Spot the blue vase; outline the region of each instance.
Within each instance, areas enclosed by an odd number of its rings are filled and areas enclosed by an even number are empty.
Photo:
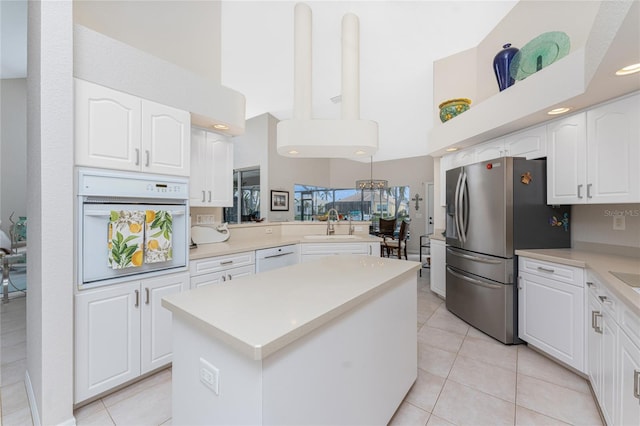
[[[510,65],[513,58],[520,49],[510,46],[512,45],[508,43],[503,46],[503,50],[497,53],[493,61],[493,65],[500,91],[502,91],[514,84],[515,80],[510,76]]]

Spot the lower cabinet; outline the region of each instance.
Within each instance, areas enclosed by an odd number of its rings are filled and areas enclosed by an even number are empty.
[[[602,296],[604,300],[598,297],[598,288],[591,277],[587,277],[587,283],[588,287],[587,314],[588,325],[587,330],[587,357],[588,361],[587,370],[591,384],[606,422],[610,425],[614,425],[615,399],[616,353],[616,341],[618,333],[618,327],[615,321],[615,312],[605,307],[603,302],[608,301],[607,296]]]
[[[446,297],[446,245],[445,241],[431,239],[431,250],[430,287],[432,291],[444,298]]]
[[[585,333],[584,314],[584,287],[583,269],[520,257],[519,262],[518,295],[518,330],[519,338],[581,372],[585,372],[585,364],[584,337]]]
[[[171,327],[171,313],[160,305],[162,297],[183,291],[188,287],[189,274],[185,272],[81,291],[75,297],[75,403],[81,402],[155,369],[170,363],[172,354]]]
[[[300,251],[301,255],[301,262],[306,262],[323,257],[333,255],[378,255],[380,243],[363,243],[302,243]]]
[[[629,311],[591,272],[586,279],[589,290],[587,315],[591,322],[587,334],[588,362],[588,372],[594,392],[608,425],[640,425],[640,318]]]
[[[190,262],[190,288],[195,288],[207,285],[225,283],[241,276],[251,275],[255,273],[255,251],[247,251],[238,253],[195,260]]]

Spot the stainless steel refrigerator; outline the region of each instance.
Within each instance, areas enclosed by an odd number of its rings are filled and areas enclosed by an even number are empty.
[[[511,157],[503,157],[446,171],[446,306],[449,311],[485,333],[506,344],[520,343],[517,334],[517,259],[513,252],[517,249],[557,248],[570,247],[569,206],[550,206],[546,204],[546,160],[529,160]]]

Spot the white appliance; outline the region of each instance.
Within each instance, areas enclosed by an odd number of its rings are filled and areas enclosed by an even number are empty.
[[[106,170],[86,169],[79,169],[77,175],[76,257],[77,261],[77,274],[76,281],[79,288],[86,288],[116,283],[128,280],[170,272],[175,272],[187,269],[188,259],[188,182],[186,178]],[[116,269],[109,266],[109,225],[112,211],[136,211],[140,210],[168,211],[172,219],[171,239],[172,259],[154,263],[144,263],[140,266]]]
[[[292,244],[294,245],[288,245],[266,249],[256,250],[256,273],[263,272],[299,263],[300,259],[300,251],[298,245]]]

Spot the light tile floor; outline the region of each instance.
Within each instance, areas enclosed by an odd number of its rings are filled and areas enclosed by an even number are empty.
[[[602,425],[601,421],[587,381],[523,345],[505,346],[471,327],[447,311],[442,300],[429,290],[429,275],[426,269],[418,280],[418,323],[419,361],[418,378],[391,421],[390,425],[565,425]],[[171,425],[171,369],[166,369],[152,376],[76,410],[75,414],[77,425],[133,425]],[[0,403],[2,425],[32,425],[23,379],[26,365],[25,350],[25,299],[20,297],[0,307],[1,317],[0,329],[2,338]]]

